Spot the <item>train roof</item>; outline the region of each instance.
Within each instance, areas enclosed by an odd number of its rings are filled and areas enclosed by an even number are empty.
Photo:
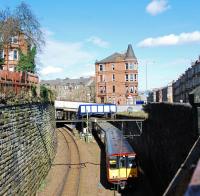
[[[120,130],[111,124],[107,122],[98,123],[98,124],[105,132],[106,136],[107,154],[110,155],[114,155],[127,154],[125,155],[131,154],[135,154],[134,150],[133,149],[126,139],[124,137],[121,131],[122,130]]]

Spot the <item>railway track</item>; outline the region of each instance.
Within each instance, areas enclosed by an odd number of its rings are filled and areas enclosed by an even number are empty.
[[[62,135],[65,141],[66,141],[68,154],[68,160],[66,165],[68,166],[67,170],[64,176],[62,183],[59,188],[56,195],[61,196],[69,195],[72,196],[78,196],[79,194],[80,181],[81,171],[81,167],[82,167],[79,149],[77,144],[71,133],[65,128],[59,128],[58,130]]]

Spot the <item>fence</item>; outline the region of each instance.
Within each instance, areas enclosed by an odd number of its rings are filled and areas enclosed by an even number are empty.
[[[18,94],[22,88],[22,87],[29,88],[30,88],[30,86],[34,84],[38,84],[39,83],[39,79],[37,75],[35,74],[30,73],[26,72],[13,72],[6,70],[1,70],[0,73],[0,77],[1,93],[7,94],[9,88],[11,90],[17,94]]]

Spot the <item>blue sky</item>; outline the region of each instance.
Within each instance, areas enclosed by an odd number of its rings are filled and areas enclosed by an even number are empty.
[[[46,45],[43,49],[43,53],[38,55],[38,65],[41,79],[49,79],[70,77],[75,78],[82,76],[94,75],[94,63],[97,58],[99,60],[115,52],[122,52],[126,50],[129,43],[132,44],[135,54],[139,61],[139,90],[146,90],[146,78],[145,76],[147,64],[147,88],[150,89],[164,86],[173,80],[176,80],[190,65],[191,61],[195,61],[200,54],[200,28],[199,24],[200,18],[199,10],[200,4],[200,0],[185,0],[181,1],[169,0],[75,0],[28,0],[24,2],[29,4],[31,8],[39,20],[45,33]],[[0,9],[3,9],[7,6],[13,8],[21,2],[18,0],[0,0]]]

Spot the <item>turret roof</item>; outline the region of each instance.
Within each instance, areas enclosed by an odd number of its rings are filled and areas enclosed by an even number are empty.
[[[137,59],[132,48],[132,46],[133,45],[129,44],[126,52],[124,53],[120,53],[116,52],[109,56],[99,61],[96,61],[96,63],[104,63],[117,62],[127,60],[137,60]]]

